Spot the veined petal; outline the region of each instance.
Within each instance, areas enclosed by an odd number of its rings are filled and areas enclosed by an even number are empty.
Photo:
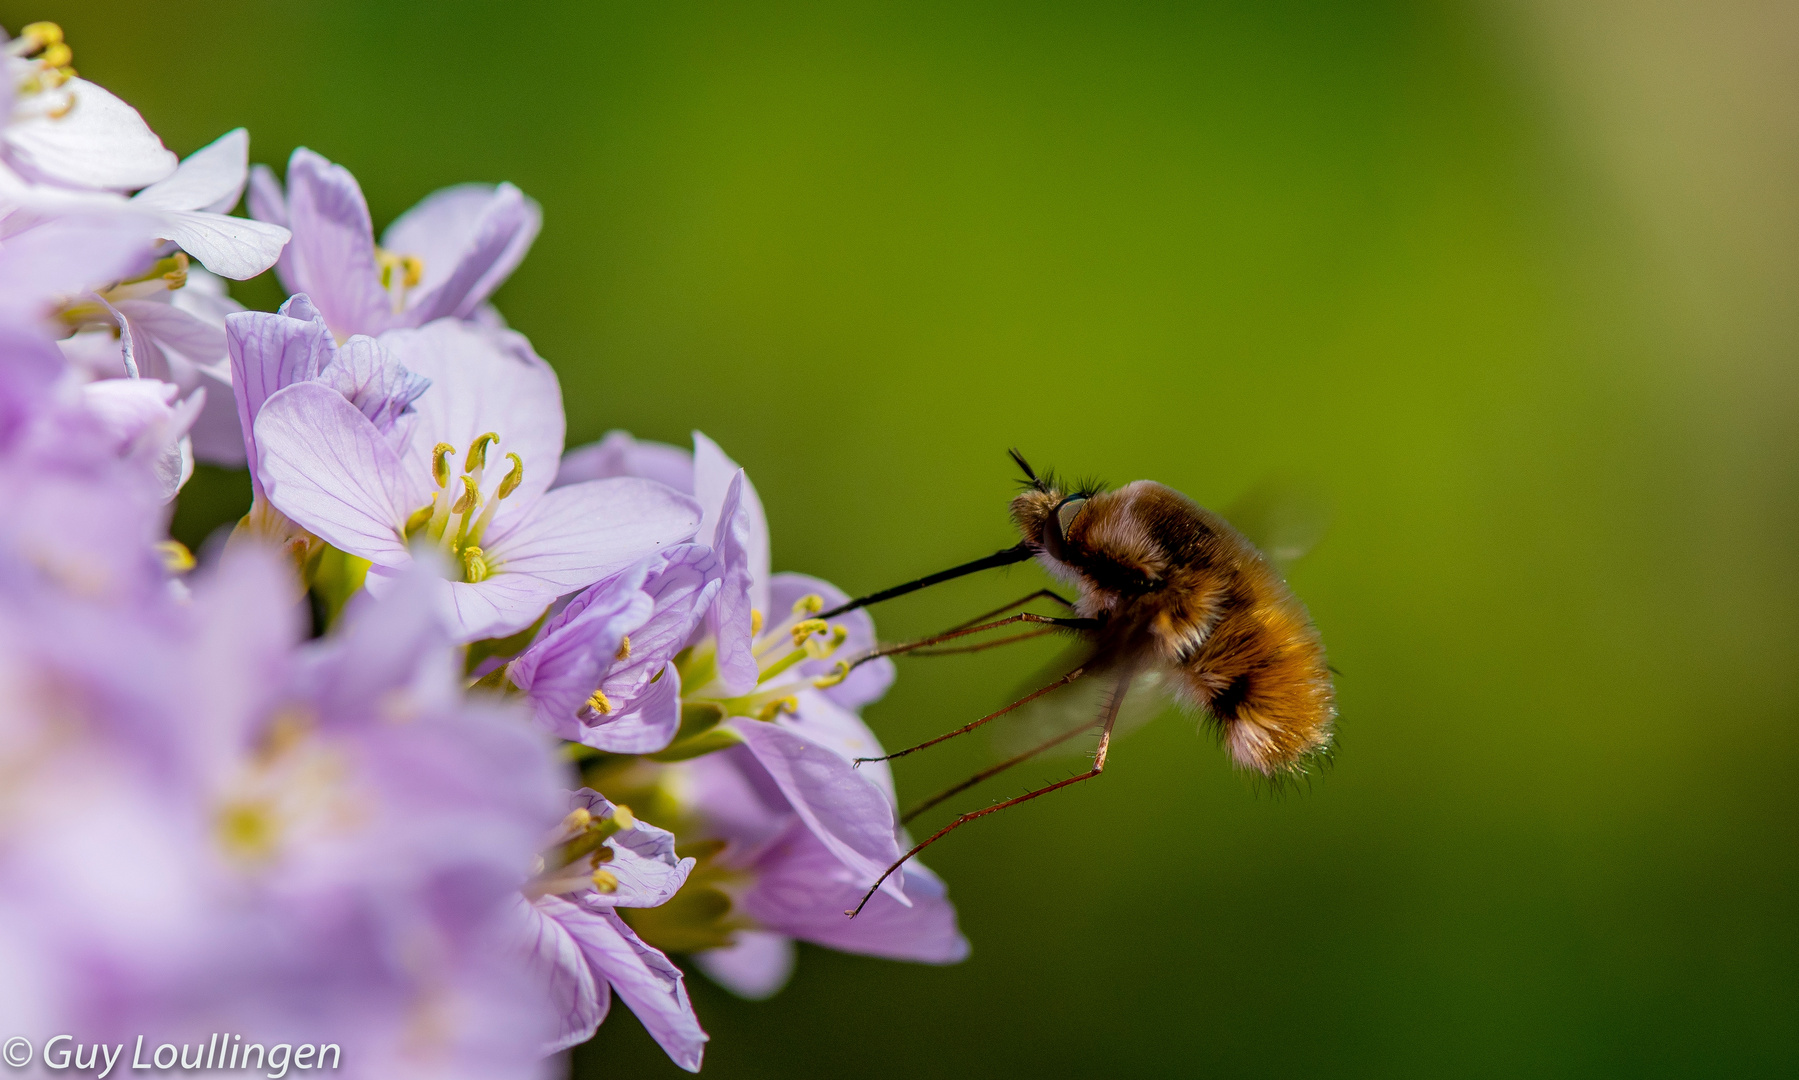
[[[270,501],[291,519],[342,550],[386,566],[404,565],[410,558],[402,538],[406,518],[415,507],[403,482],[401,460],[372,422],[337,392],[318,383],[303,382],[281,389],[266,400],[254,423],[260,478]]]
[[[610,753],[633,754],[654,753],[667,747],[679,729],[681,712],[679,671],[673,664],[662,667],[662,677],[642,690],[616,713],[580,730],[577,741]]]
[[[290,227],[286,197],[280,182],[268,166],[259,164],[251,168],[246,204],[249,212],[255,219],[286,228]],[[291,243],[282,250],[276,264],[276,274],[284,290],[290,294],[303,291],[297,286],[293,273]]]
[[[576,939],[562,923],[561,917],[571,916],[578,922],[585,914],[568,901],[556,896],[545,896],[528,903],[520,899],[520,940],[531,964],[545,988],[557,1023],[557,1033],[544,1051],[547,1056],[589,1040],[609,1011],[610,993],[608,985],[597,977]]]
[[[151,246],[147,241],[151,219],[122,203],[118,212],[59,218],[8,237],[0,247],[0,319],[27,321],[43,317],[56,302],[71,294],[82,293],[141,269],[150,260]]]
[[[743,718],[725,722],[742,737],[750,752],[773,779],[798,815],[836,859],[851,870],[866,889],[898,858],[893,807],[884,789],[852,767],[843,757],[775,724]],[[882,883],[882,891],[902,904],[908,904],[897,873]]]
[[[740,468],[717,444],[697,430],[694,434],[694,494],[708,514],[701,526],[700,536],[712,536],[722,513],[724,498]],[[750,577],[749,595],[752,606],[769,615],[770,541],[766,516],[759,495],[745,474],[740,504],[744,517],[743,541]]]
[[[166,149],[135,109],[97,85],[80,78],[72,78],[55,92],[72,96],[74,105],[60,115],[52,115],[48,107],[33,108],[21,117],[15,105],[14,119],[0,136],[11,149],[14,161],[33,175],[73,186],[109,190],[127,190],[151,185],[171,175],[177,166],[175,155]]]
[[[654,599],[654,610],[642,624],[630,630],[632,646],[630,657],[612,666],[601,688],[622,712],[633,707],[631,703],[685,646],[710,607],[719,587],[719,560],[714,550],[701,544],[685,544],[666,549],[648,561],[650,568],[642,590]]]
[[[488,448],[489,477],[503,475],[507,453],[518,453],[524,465],[523,483],[500,505],[493,527],[500,531],[550,486],[561,453],[565,422],[559,385],[552,368],[534,353],[521,335],[474,326],[452,319],[442,319],[415,330],[396,330],[383,335],[379,340],[406,369],[432,380],[438,389],[417,401],[418,426],[408,454],[409,467],[429,476],[432,448],[439,442],[449,443],[464,455],[473,441],[487,432],[498,433],[499,441]]]
[[[774,722],[814,744],[835,753],[853,766],[855,759],[880,757],[885,753],[879,741],[858,714],[842,706],[829,697],[827,691],[808,689],[797,694],[798,708],[794,715],[780,715]],[[859,774],[866,776],[884,791],[890,802],[897,802],[890,764],[884,761],[870,761],[855,769]]]
[[[534,643],[509,665],[509,677],[534,705],[539,722],[558,737],[574,740],[582,738],[583,726],[578,715],[615,660],[625,636],[650,616],[654,599],[641,589],[648,567],[645,559],[623,573],[586,589],[545,625]]]
[[[417,325],[441,317],[468,318],[520,263],[541,226],[541,210],[512,184],[464,184],[436,192],[393,223],[384,236],[383,244],[391,251],[414,254],[423,260],[424,274],[412,297],[409,314]]]
[[[536,578],[562,593],[577,590],[661,548],[690,540],[700,517],[699,508],[691,499],[652,481],[622,478],[572,485],[545,493],[512,528],[485,545],[499,571],[492,580],[515,575]]]
[[[716,641],[718,678],[728,695],[747,694],[759,681],[758,662],[754,653],[754,610],[752,557],[748,550],[751,512],[744,500],[749,483],[741,468],[733,476],[716,509],[700,504],[712,514],[715,526],[710,538],[724,568],[720,586],[707,620]]]
[[[674,833],[639,820],[632,827],[621,830],[606,842],[613,851],[613,858],[604,865],[616,877],[617,885],[611,894],[587,889],[581,893],[581,902],[589,907],[655,907],[667,902],[684,884],[697,860],[676,855]],[[597,792],[585,788],[571,794],[571,804],[587,809],[596,820],[613,816],[616,807]]]
[[[895,666],[890,658],[883,657],[858,666],[841,682],[821,692],[843,709],[856,710],[880,698],[891,685],[895,676]],[[837,659],[861,655],[876,647],[877,641],[872,618],[866,609],[858,609],[839,616],[831,621],[847,629],[847,636],[831,658],[803,661],[797,670],[810,677],[829,675]],[[795,602],[807,595],[820,596],[826,609],[834,608],[849,600],[848,595],[829,582],[802,574],[785,573],[772,576],[769,600],[771,611],[783,613],[791,610]]]
[[[378,334],[392,322],[388,294],[381,288],[368,209],[359,185],[349,171],[302,147],[295,150],[290,160],[287,181],[288,226],[297,238],[290,245],[292,289],[309,294],[329,325],[339,334]]]
[[[290,299],[278,313],[254,312],[233,313],[225,318],[225,336],[231,363],[231,378],[255,493],[263,493],[254,423],[268,397],[286,386],[314,379],[336,352],[330,332],[303,294]]]
[[[243,191],[247,178],[248,132],[240,126],[185,158],[170,176],[136,193],[133,203],[161,211],[201,211],[226,212],[236,204]]]
[[[562,921],[598,972],[602,974],[675,1064],[690,1072],[699,1072],[707,1036],[693,1012],[680,970],[661,952],[646,944],[611,910],[585,910],[582,918],[570,917]]]
[[[143,329],[163,345],[174,349],[197,364],[211,363],[225,357],[227,350],[226,334],[222,324],[209,321],[170,303],[144,299],[129,299],[116,302],[115,307],[126,316],[135,329]]]
[[[261,273],[274,265],[292,235],[286,228],[254,220],[206,212],[168,211],[162,215],[158,232],[161,237],[174,242],[214,273],[236,280],[245,280]]]

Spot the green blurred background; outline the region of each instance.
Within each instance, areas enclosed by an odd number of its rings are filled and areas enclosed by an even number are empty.
[[[975,947],[965,965],[924,968],[805,950],[793,985],[770,1003],[742,1003],[695,977],[711,1077],[1790,1075],[1799,1064],[1796,803],[1795,345],[1799,345],[1799,8],[1734,0],[1244,3],[287,4],[4,0],[0,22],[62,21],[82,71],[132,101],[178,153],[245,124],[254,159],[279,164],[302,143],[353,169],[382,224],[435,187],[510,179],[544,204],[545,233],[497,302],[562,374],[572,445],[617,426],[676,443],[702,428],[750,470],[772,517],[775,562],[864,592],[1008,544],[1009,445],[1068,472],[1161,480],[1218,507],[1274,473],[1311,478],[1336,504],[1330,534],[1293,575],[1342,673],[1338,763],[1304,791],[1275,797],[1238,777],[1192,722],[1172,714],[1118,743],[1104,779],[971,827],[932,851]],[[996,707],[1044,659],[1001,652],[912,663],[867,719],[890,746],[912,742]],[[878,615],[892,637],[942,627],[1039,583],[1022,568],[894,603]],[[575,1062],[581,1077],[674,1074],[622,1005]],[[176,529],[191,541],[242,511],[243,479],[206,471],[182,498]],[[972,770],[992,749],[952,745],[899,767],[902,795],[920,796]],[[238,290],[252,307],[280,301],[270,280]],[[976,798],[1067,773],[1067,759]]]

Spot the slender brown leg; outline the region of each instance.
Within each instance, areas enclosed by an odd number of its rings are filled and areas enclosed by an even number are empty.
[[[907,643],[876,648],[857,658],[849,664],[851,670],[876,658],[897,655],[978,633],[1018,623],[1025,623],[1073,629],[1089,629],[1100,625],[1096,620],[1059,618],[1028,613],[1024,613],[980,625],[963,627]]]
[[[1078,735],[1092,730],[1098,719],[1089,721],[1055,736],[1039,745],[978,773],[969,779],[944,790],[910,809],[899,820],[903,826],[923,812],[951,797]]]
[[[974,645],[934,649],[922,649],[906,654],[914,658],[969,654],[987,650],[992,648],[1045,636],[1054,632],[1056,628],[1051,627],[1028,632]]]
[[[1007,713],[1081,677],[1084,673],[1084,668],[1077,668],[1052,683],[994,712],[952,731],[911,747],[880,757],[856,758],[853,763],[858,766],[862,763],[895,759],[969,732]]]
[[[1075,604],[1054,591],[1046,588],[1037,590],[1015,601],[951,627],[950,630],[959,630],[987,620],[1027,604],[1038,598],[1044,598],[1056,601],[1072,612],[1075,608]]]
[[[1097,776],[1104,771],[1112,730],[1129,684],[1129,675],[1118,679],[1099,718],[1103,723],[1102,733],[1095,753],[1093,767],[1087,771],[991,806],[961,815],[909,850],[883,873],[863,896],[856,907],[844,913],[851,918],[858,914],[886,879],[917,854],[958,827],[974,820]]]

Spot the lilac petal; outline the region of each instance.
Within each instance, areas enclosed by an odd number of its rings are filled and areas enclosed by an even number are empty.
[[[694,494],[694,472],[692,454],[685,449],[661,443],[636,440],[627,432],[614,430],[598,442],[569,451],[564,457],[555,482],[557,486],[589,480],[631,476],[655,480],[685,494]]]
[[[957,928],[955,911],[939,878],[914,861],[894,876],[904,875],[909,904],[903,905],[884,894],[876,894],[853,920],[843,914],[855,907],[866,887],[813,834],[803,829],[793,829],[758,860],[753,886],[738,898],[738,909],[760,926],[841,951],[935,964],[957,963],[968,956],[969,945]]]
[[[588,957],[675,1064],[690,1072],[699,1072],[707,1036],[693,1012],[680,970],[661,952],[644,943],[612,910],[585,910],[581,919],[569,918],[562,921]]]
[[[227,356],[227,342],[224,327],[218,322],[211,321],[169,303],[147,300],[128,300],[117,301],[115,307],[133,324],[133,331],[144,329],[159,342],[201,364]]]
[[[278,313],[242,312],[225,317],[225,334],[231,362],[232,383],[255,495],[264,493],[259,471],[259,454],[255,436],[255,421],[268,397],[287,386],[314,379],[336,349],[329,330],[316,316],[304,294],[290,299]]]
[[[750,512],[741,500],[748,483],[742,470],[738,470],[723,493],[712,541],[723,565],[723,579],[707,620],[717,646],[716,660],[719,682],[731,697],[748,693],[760,680],[759,667],[754,651],[754,624],[753,575],[748,548]]]
[[[290,160],[287,179],[289,227],[295,236],[289,250],[294,288],[310,295],[327,322],[339,333],[380,333],[391,321],[388,296],[381,287],[367,205],[358,184],[349,171],[302,147],[295,150]]]
[[[785,833],[798,818],[786,796],[749,748],[741,744],[669,767],[682,791],[691,792],[691,805],[704,824],[706,836],[728,842],[722,859],[731,867],[749,867],[764,847]]]
[[[335,391],[316,383],[302,382],[278,391],[264,402],[253,429],[259,455],[257,471],[270,501],[291,519],[342,550],[386,566],[402,566],[411,558],[402,539],[406,517],[424,497],[413,497],[400,482],[402,468],[398,456],[378,430],[357,408]]]
[[[591,890],[581,893],[582,902],[589,907],[655,907],[667,902],[682,887],[696,862],[694,858],[680,858],[675,851],[674,833],[638,820],[631,828],[622,829],[606,842],[613,851],[613,859],[604,865],[618,879],[617,889],[609,894]],[[583,789],[572,794],[571,804],[587,809],[595,819],[606,819],[614,814],[615,806],[596,791]]]
[[[808,827],[866,889],[898,858],[893,807],[886,793],[872,778],[864,776],[840,755],[776,724],[741,718],[725,722],[738,734]],[[894,874],[882,883],[882,891],[905,904],[900,875]]]
[[[823,690],[824,695],[843,708],[856,710],[882,697],[896,676],[892,659],[883,657],[858,666],[842,682]],[[829,674],[838,659],[852,659],[874,648],[877,642],[873,621],[866,609],[859,609],[836,617],[832,622],[845,628],[848,635],[833,657],[822,660],[807,660],[798,666],[799,672],[811,678]],[[785,613],[800,599],[808,594],[821,596],[826,611],[850,599],[844,592],[828,582],[801,574],[783,573],[771,578],[770,601],[771,611]]]
[[[540,723],[558,737],[579,741],[586,732],[579,715],[613,663],[626,635],[650,616],[654,601],[641,587],[649,569],[647,561],[635,564],[625,572],[586,589],[546,624],[534,643],[509,665],[509,679],[530,699]]]
[[[164,179],[141,190],[132,198],[134,203],[158,210],[228,212],[238,201],[246,183],[249,140],[247,131],[240,127],[229,132],[182,160],[173,173]]]
[[[629,630],[632,655],[612,667],[601,687],[621,711],[632,708],[637,697],[686,645],[700,621],[704,618],[719,588],[719,559],[713,550],[701,544],[685,544],[672,547],[647,560],[648,574],[642,588],[654,601],[653,611],[642,624]]]
[[[766,1000],[780,991],[790,979],[796,961],[796,951],[793,939],[783,934],[756,930],[741,930],[729,947],[701,951],[691,957],[707,977],[735,995],[748,1000]]]
[[[457,673],[450,634],[433,609],[438,586],[444,583],[428,557],[399,572],[379,602],[350,605],[328,644],[307,655],[303,683],[325,723],[360,721],[380,711],[396,689],[405,689],[408,702],[416,709],[453,708],[456,699]]]
[[[254,219],[286,228],[290,227],[286,198],[279,181],[269,167],[259,164],[251,167],[247,197],[247,209]],[[291,293],[303,291],[296,287],[292,266],[291,244],[284,248],[275,265],[277,277],[285,291]]]
[[[537,500],[526,519],[485,543],[490,563],[500,569],[496,577],[526,576],[538,579],[562,594],[579,589],[664,547],[690,540],[701,514],[692,500],[658,484],[634,478],[586,482],[550,491]]]
[[[716,444],[702,433],[694,431],[694,494],[709,515],[701,526],[700,536],[712,535],[723,516],[723,504],[734,478],[741,470]],[[742,493],[739,505],[744,518],[745,531],[742,540],[750,574],[749,596],[752,606],[769,617],[770,540],[766,517],[759,495],[746,475],[742,483]]]
[[[670,663],[664,667],[662,677],[638,694],[628,706],[583,729],[578,741],[601,750],[613,753],[638,754],[654,753],[667,747],[678,731],[681,719],[680,680],[678,670]]]
[[[440,317],[468,318],[517,266],[533,242],[541,223],[541,210],[512,184],[505,183],[489,188],[484,185],[464,185],[433,194],[392,225],[383,240],[388,249],[421,256],[426,274],[415,291],[408,316],[415,326]]]
[[[858,714],[841,706],[821,690],[807,689],[796,694],[798,708],[794,714],[778,716],[774,722],[818,746],[831,751],[852,764],[858,758],[878,758],[886,753],[878,740]],[[883,790],[890,802],[897,802],[890,764],[884,761],[869,761],[855,769],[858,773],[867,777]]]
[[[610,992],[607,984],[596,976],[581,947],[562,921],[566,916],[579,923],[586,914],[559,896],[544,896],[528,903],[520,899],[521,943],[548,996],[559,1029],[543,1053],[550,1054],[573,1047],[592,1037],[609,1010]]]
[[[131,275],[149,261],[151,247],[144,241],[150,219],[137,212],[122,210],[114,214],[93,214],[60,218],[8,237],[0,248],[0,320],[18,322],[39,319],[63,298]]]
[[[163,238],[174,242],[212,272],[236,280],[246,280],[264,272],[276,263],[292,236],[286,228],[248,219],[204,212],[170,211],[161,215],[157,233]]]
[[[375,339],[359,335],[349,338],[337,352],[336,356],[319,374],[320,381],[334,388],[354,405],[384,434],[392,432],[402,413],[406,412],[431,384],[430,380],[407,370]]]
[[[439,603],[442,616],[451,627],[456,641],[464,643],[495,637],[504,637],[524,629],[540,618],[551,603],[566,590],[541,579],[519,574],[500,574],[478,583],[440,582]],[[376,588],[378,583],[371,575],[370,588]]]
[[[459,468],[472,442],[485,433],[496,433],[500,440],[486,450],[490,477],[509,467],[505,454],[518,453],[525,467],[522,483],[497,511],[494,528],[504,530],[508,521],[534,502],[551,484],[561,453],[565,424],[560,389],[554,372],[517,333],[491,330],[444,318],[415,330],[397,330],[382,336],[381,342],[404,368],[431,381],[441,389],[417,400],[418,426],[407,455],[409,466],[420,475],[430,475],[433,446],[442,441],[456,448],[455,466]]]
[[[131,190],[158,182],[173,173],[178,162],[132,107],[97,85],[78,77],[65,82],[60,90],[73,98],[73,107],[55,117],[41,110],[20,118],[16,113],[3,134],[14,162],[30,175],[77,187],[110,190]]]
[[[205,404],[189,432],[195,457],[200,461],[227,468],[244,468],[246,464],[244,441],[230,382],[216,374],[212,368],[200,367],[198,371],[198,388],[206,391]]]

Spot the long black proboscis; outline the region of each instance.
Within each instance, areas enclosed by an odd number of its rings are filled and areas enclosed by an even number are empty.
[[[1004,566],[1027,560],[1035,554],[1034,548],[1022,543],[988,556],[853,600],[821,614],[817,618],[830,619],[850,611],[900,596],[923,588],[982,570]]]

